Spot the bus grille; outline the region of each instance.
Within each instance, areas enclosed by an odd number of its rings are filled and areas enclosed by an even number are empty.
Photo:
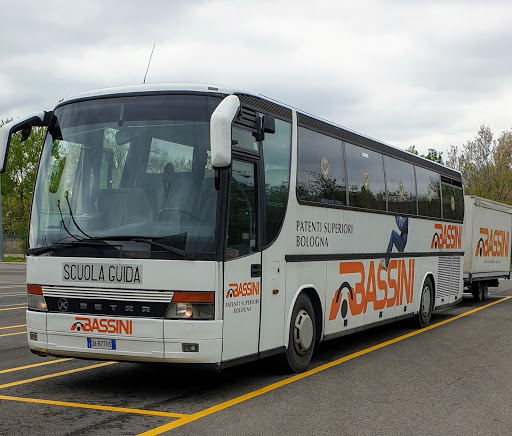
[[[129,289],[90,288],[84,287],[69,287],[43,286],[42,288],[44,297],[74,298],[118,300],[123,301],[154,302],[161,302],[170,303],[175,292],[166,290],[162,291],[151,290]]]
[[[43,294],[47,303],[49,312],[60,313],[68,313],[88,315],[99,315],[154,318],[164,318],[174,293],[173,291],[138,290],[124,289],[92,288],[76,287],[64,287],[42,286]]]
[[[438,282],[436,288],[436,297],[446,298],[459,295],[459,288],[461,264],[460,257],[454,257],[444,256],[439,258],[438,269]]]

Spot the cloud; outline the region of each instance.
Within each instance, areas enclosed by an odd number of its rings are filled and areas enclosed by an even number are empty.
[[[480,124],[486,123],[497,133],[511,126],[508,117],[511,91],[512,60],[508,54],[512,33],[508,18],[512,12],[512,4],[507,1],[423,1],[399,0],[391,3],[380,0],[345,2],[290,0],[236,1],[140,1],[107,2],[92,0],[80,4],[55,0],[42,3],[21,0],[4,8],[8,18],[0,29],[0,119],[23,115],[24,111],[51,107],[62,97],[89,89],[142,82],[153,43],[156,47],[147,78],[148,82],[198,82],[222,84],[262,94],[352,129],[401,147],[414,144],[422,154],[431,146],[446,151],[450,145],[461,145],[473,137]]]

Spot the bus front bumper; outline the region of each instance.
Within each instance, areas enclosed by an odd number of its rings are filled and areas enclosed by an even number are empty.
[[[194,364],[221,364],[223,321],[201,321],[123,318],[82,315],[45,313],[27,310],[27,334],[29,347],[35,353],[41,355],[67,356],[88,359],[149,362],[160,362]],[[92,347],[91,339],[112,342],[114,349],[100,349]]]

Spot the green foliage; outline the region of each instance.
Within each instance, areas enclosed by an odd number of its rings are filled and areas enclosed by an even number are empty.
[[[419,153],[416,148],[415,145],[412,145],[406,149],[407,152],[417,155],[419,155]]]
[[[436,162],[440,164],[444,164],[442,156],[444,152],[439,152],[433,148],[429,148],[427,154],[425,155],[421,155],[421,157],[425,158],[432,161]],[[412,145],[405,150],[409,152],[416,155],[420,155],[418,151],[415,146],[416,145]]]
[[[460,155],[458,148],[453,146],[448,154],[447,165],[462,172],[465,190],[467,194],[479,196],[500,202],[512,204],[512,130],[502,132],[498,139],[494,139],[494,135],[488,126],[482,125],[473,139],[463,145]]]
[[[21,142],[21,134],[19,133],[14,135],[11,140],[5,173],[1,175],[2,214],[4,233],[7,234],[16,235],[21,241],[25,251],[28,235],[28,227],[30,210],[38,162],[47,129],[34,127],[30,136],[25,142]],[[0,121],[1,126],[11,120]]]
[[[421,156],[429,160],[436,162],[440,164],[444,164],[442,156],[444,152],[439,152],[433,148],[429,148],[428,151],[427,155],[425,155]]]

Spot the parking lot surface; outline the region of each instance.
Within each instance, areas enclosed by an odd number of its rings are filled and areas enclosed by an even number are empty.
[[[164,434],[187,435],[319,435],[328,433],[350,435],[455,435],[512,434],[512,366],[510,360],[512,353],[512,282],[502,281],[499,288],[491,288],[489,300],[477,304],[468,295],[461,304],[433,315],[431,327],[414,331],[405,321],[319,344],[309,371],[295,376],[279,374],[271,358],[216,373],[172,367],[168,365],[106,362],[59,358],[42,358],[31,354],[27,346],[25,314],[25,264],[0,263],[0,435],[50,434],[55,435],[151,435]]]

